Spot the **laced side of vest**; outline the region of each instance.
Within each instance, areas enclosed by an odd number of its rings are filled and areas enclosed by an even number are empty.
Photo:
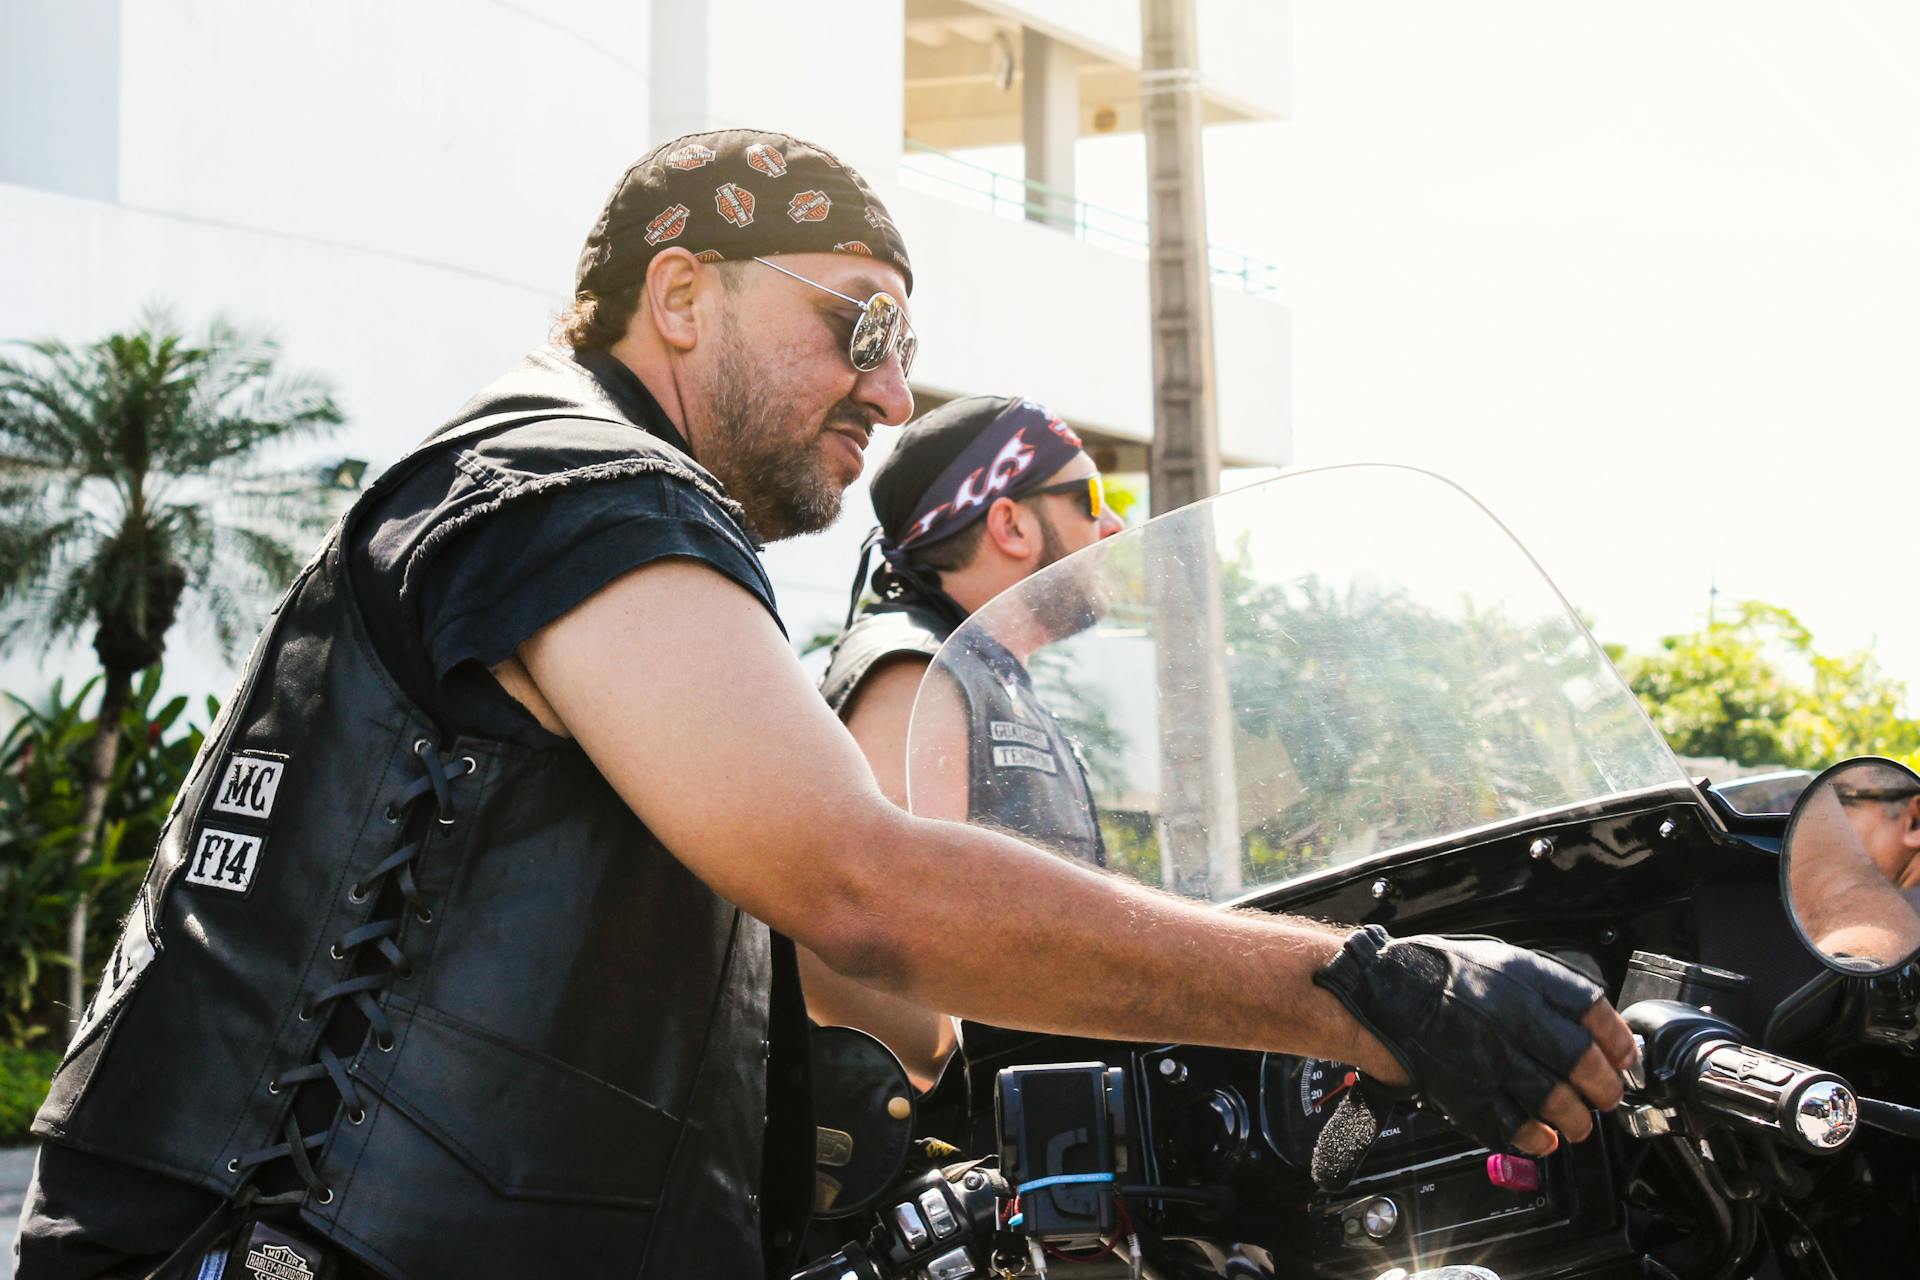
[[[432,830],[454,826],[456,818],[451,782],[474,773],[478,766],[470,755],[445,761],[431,741],[422,738],[411,747],[423,773],[389,802],[384,816],[401,833],[398,847],[348,890],[348,901],[356,906],[381,895],[390,884],[397,892],[396,911],[347,930],[331,945],[330,956],[337,961],[347,961],[350,976],[323,987],[304,1002],[297,1015],[302,1022],[328,1017],[341,1002],[350,1002],[366,1017],[371,1048],[390,1053],[397,1045],[391,1024],[377,997],[396,980],[411,976],[411,964],[396,942],[408,910],[423,924],[433,921],[433,908],[421,895],[412,870]],[[317,1204],[331,1204],[335,1194],[318,1173],[311,1154],[326,1144],[338,1123],[358,1125],[366,1121],[365,1080],[356,1081],[323,1035],[314,1059],[277,1074],[266,1088],[276,1095],[310,1086],[331,1087],[341,1100],[332,1124],[313,1133],[301,1132],[294,1100],[290,1100],[278,1141],[237,1156],[228,1164],[228,1172],[248,1175],[239,1202],[263,1205],[298,1203],[311,1195]],[[250,1179],[264,1165],[285,1158],[303,1187],[276,1195],[260,1195]],[[356,958],[369,947],[384,964],[375,971],[355,974]],[[433,820],[416,819],[423,808]]]

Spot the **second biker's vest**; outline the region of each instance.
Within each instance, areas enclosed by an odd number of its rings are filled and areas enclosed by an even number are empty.
[[[737,511],[688,457],[636,427],[579,364],[543,352],[498,383],[371,488],[289,589],[192,767],[102,981],[34,1126],[35,1134],[234,1197],[273,1178],[296,1189],[300,1222],[370,1267],[393,1277],[755,1277],[762,1274],[758,1202],[774,945],[765,926],[718,897],[661,846],[577,747],[542,749],[446,732],[406,697],[372,648],[346,572],[354,517],[432,455],[458,449],[460,466],[409,573],[433,573],[433,554],[450,534],[533,494],[620,477],[667,474]]]
[[[975,631],[972,656],[948,667],[962,691],[969,719],[969,821],[988,824],[1092,865],[1105,865],[1105,852],[1093,799],[1077,749],[1035,693],[1027,670],[1006,650]],[[885,601],[868,606],[837,642],[820,687],[829,704],[843,716],[862,680],[886,658],[935,655],[953,628],[940,613],[924,605],[901,601]]]

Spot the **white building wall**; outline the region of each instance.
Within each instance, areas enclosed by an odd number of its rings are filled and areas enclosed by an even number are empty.
[[[118,170],[120,0],[0,0],[0,182],[19,183],[108,200],[115,194]]]
[[[262,4],[246,0],[140,0],[124,7],[120,199],[126,206],[462,268],[491,277],[560,292],[568,286],[580,242],[616,176],[649,146],[647,6],[627,0],[577,0],[556,6],[471,0],[307,0]]]
[[[904,10],[899,3],[868,0],[853,6],[836,0],[658,0],[654,7],[653,122],[661,139],[713,128],[741,127],[777,130],[823,145],[871,179],[889,175],[898,165],[904,128]]]
[[[1150,433],[1145,265],[1046,229],[1001,219],[895,186],[903,126],[903,6],[874,3],[853,23],[828,0],[412,0],[402,5],[355,0],[0,0],[0,338],[51,336],[80,343],[133,323],[145,303],[170,300],[191,327],[217,313],[270,327],[282,340],[287,366],[330,376],[351,424],[322,450],[369,459],[375,474],[543,337],[569,293],[578,247],[615,178],[656,141],[693,129],[736,124],[784,129],[832,148],[879,185],[915,252],[925,385],[952,392],[1020,391],[1040,396],[1069,418],[1140,440]],[[1215,296],[1225,443],[1228,455],[1277,461],[1285,457],[1287,311],[1271,302],[1222,291]],[[774,548],[769,560],[796,639],[837,615],[871,511],[860,488],[834,532]],[[225,690],[233,669],[184,626],[169,649],[170,684],[182,691]],[[0,687],[36,694],[58,673],[90,669],[87,639],[49,665],[26,653],[0,662]],[[19,114],[18,103],[63,104],[39,116]]]

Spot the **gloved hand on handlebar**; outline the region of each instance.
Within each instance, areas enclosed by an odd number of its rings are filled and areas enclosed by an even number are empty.
[[[1606,1001],[1601,987],[1546,956],[1487,938],[1459,938],[1424,935],[1395,940],[1376,924],[1357,931],[1313,980],[1334,995],[1397,1059],[1409,1081],[1407,1093],[1434,1108],[1471,1139],[1497,1152],[1514,1147],[1540,1156],[1557,1146],[1554,1128],[1578,1142],[1592,1129],[1588,1106],[1611,1109],[1622,1096],[1618,1073],[1635,1058],[1631,1033]]]

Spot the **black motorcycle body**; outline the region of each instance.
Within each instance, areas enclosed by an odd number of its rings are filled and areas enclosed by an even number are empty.
[[[1642,1076],[1590,1139],[1536,1160],[1479,1146],[1415,1104],[1393,1106],[1358,1166],[1336,1185],[1312,1177],[1314,1146],[1358,1077],[1344,1065],[1277,1052],[1061,1039],[967,1024],[963,1059],[916,1105],[915,1128],[961,1154],[917,1162],[878,1214],[818,1225],[816,1243],[852,1249],[808,1276],[1128,1275],[1370,1280],[1385,1273],[1477,1265],[1505,1280],[1666,1278],[1851,1280],[1920,1273],[1920,1141],[1829,1116],[1842,1092],[1920,1108],[1920,968],[1907,961],[1873,974],[1841,972],[1808,948],[1782,897],[1785,814],[1748,815],[1681,770],[1564,601],[1491,517],[1442,480],[1397,468],[1346,468],[1289,477],[1157,520],[1054,566],[983,609],[934,664],[965,663],[973,629],[1001,644],[1026,635],[1031,667],[1081,745],[1117,863],[1175,891],[1251,908],[1411,933],[1488,935],[1547,953],[1599,983],[1650,1043]],[[1341,537],[1343,513],[1384,507],[1414,512],[1436,539],[1403,568],[1392,535]],[[911,773],[949,766],[963,751],[916,718]],[[936,1184],[951,1190],[952,1235],[901,1209]],[[1480,585],[1452,595],[1431,580],[1457,554]],[[1091,646],[1102,637],[1154,652],[1102,658]]]

